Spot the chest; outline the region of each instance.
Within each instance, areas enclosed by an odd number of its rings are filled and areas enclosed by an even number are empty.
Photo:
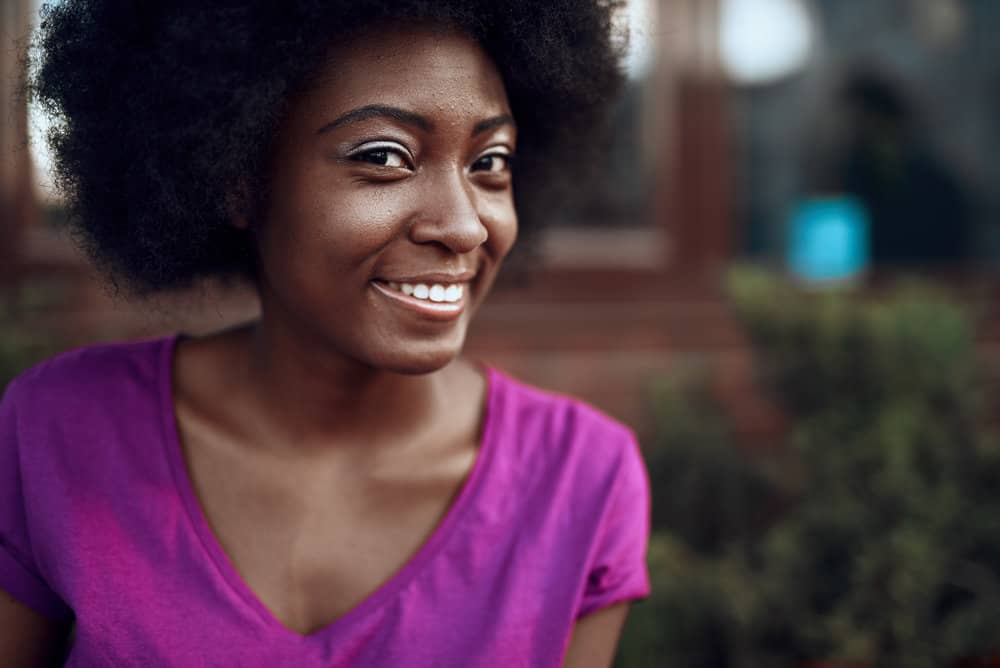
[[[475,443],[469,442],[445,461],[422,467],[393,466],[374,471],[305,461],[284,461],[266,457],[236,457],[225,450],[203,443],[192,433],[186,451],[187,470],[205,522],[248,594],[258,599],[284,627],[305,635],[332,623],[378,591],[405,567],[432,535],[448,511],[475,459]]]

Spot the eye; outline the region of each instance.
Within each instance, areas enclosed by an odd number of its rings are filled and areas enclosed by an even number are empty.
[[[481,156],[474,161],[471,167],[471,171],[498,173],[506,172],[510,169],[513,156],[508,153],[499,151],[492,151]]]
[[[360,146],[349,154],[349,159],[354,161],[361,162],[381,167],[393,168],[412,169],[412,159],[408,151],[402,146],[394,142],[370,142]]]

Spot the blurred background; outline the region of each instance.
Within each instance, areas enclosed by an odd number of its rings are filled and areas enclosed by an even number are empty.
[[[618,666],[1000,666],[1000,447],[997,416],[1000,360],[1000,3],[995,0],[632,0],[619,19],[631,36],[626,93],[614,119],[616,134],[596,186],[565,206],[536,244],[528,271],[504,282],[473,325],[468,352],[535,384],[582,397],[636,428],[647,456],[654,496],[651,560],[655,594],[633,610],[618,659]],[[140,304],[130,303],[103,284],[60,231],[61,207],[47,172],[46,121],[19,96],[20,54],[37,13],[36,0],[1,0],[0,19],[0,387],[32,361],[68,347],[126,337],[208,331],[254,315],[253,294],[214,285]]]

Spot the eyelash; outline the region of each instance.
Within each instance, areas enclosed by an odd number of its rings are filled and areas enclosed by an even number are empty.
[[[477,171],[473,168],[482,161],[490,158],[499,159],[503,162],[503,169],[497,170],[488,169],[482,170],[491,173],[498,173],[510,171],[513,161],[513,155],[509,153],[494,151],[480,155],[472,164],[473,171]]]
[[[365,159],[375,154],[386,154],[387,162],[390,155],[398,156],[405,167],[412,170],[414,161],[411,155],[399,143],[382,141],[383,142],[372,142],[364,144],[347,156],[351,160],[371,164],[378,167],[391,168],[400,168],[400,165],[395,165],[381,164],[377,162]]]
[[[391,169],[405,168],[412,171],[414,167],[414,160],[411,154],[402,146],[395,142],[382,141],[366,143],[359,147],[348,155],[349,160],[370,164],[379,167]],[[510,153],[493,150],[477,157],[473,162],[470,171],[482,171],[488,173],[500,173],[510,171],[514,156]],[[503,163],[503,168],[498,170],[488,169],[475,169],[476,165],[487,159],[500,159]],[[386,163],[390,161],[390,156],[396,156],[400,159],[401,165],[392,165],[367,158],[383,154]]]

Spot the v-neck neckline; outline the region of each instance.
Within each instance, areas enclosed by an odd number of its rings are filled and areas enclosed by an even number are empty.
[[[212,530],[194,488],[185,460],[179,434],[174,397],[174,361],[177,345],[182,335],[178,334],[163,340],[158,371],[160,409],[163,419],[163,444],[177,491],[200,543],[223,580],[259,617],[265,625],[279,633],[301,640],[326,638],[381,607],[407,586],[436,555],[453,534],[482,486],[494,449],[500,388],[498,373],[490,367],[484,367],[487,386],[478,447],[476,458],[459,491],[442,518],[414,554],[394,573],[360,602],[341,615],[309,633],[301,633],[285,626],[263,602],[239,573]]]

